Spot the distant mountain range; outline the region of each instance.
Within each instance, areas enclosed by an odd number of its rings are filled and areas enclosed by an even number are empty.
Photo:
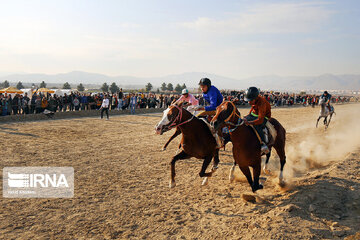
[[[59,85],[68,82],[72,85],[82,83],[85,85],[98,86],[105,82],[109,84],[113,82],[122,87],[127,88],[143,88],[149,82],[156,88],[160,87],[163,82],[168,83],[172,83],[174,86],[179,83],[181,85],[185,83],[188,88],[196,88],[198,81],[203,77],[209,77],[217,87],[221,89],[245,89],[251,86],[256,86],[262,89],[281,90],[321,90],[325,89],[332,90],[360,90],[360,75],[342,75],[324,74],[319,76],[301,77],[284,77],[275,75],[267,76],[263,76],[241,79],[235,79],[208,73],[196,72],[192,72],[155,78],[144,78],[128,76],[109,76],[101,74],[76,71],[72,72],[51,75],[45,74],[27,74],[23,73],[13,74],[0,74],[0,81],[2,82],[6,80],[16,84],[19,80],[24,84],[30,85],[33,83],[37,84],[44,81],[49,85]]]

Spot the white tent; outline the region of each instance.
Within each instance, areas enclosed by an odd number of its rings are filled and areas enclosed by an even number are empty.
[[[27,93],[28,97],[31,97],[33,93],[31,88],[28,88],[24,89],[19,89],[24,92],[24,93],[20,95],[25,95],[25,93]]]
[[[62,96],[65,94],[68,95],[72,94],[70,93],[74,91],[70,89],[61,89],[62,93],[61,97]]]
[[[64,94],[62,89],[50,89],[54,91],[54,96],[56,94],[58,96],[63,96]]]

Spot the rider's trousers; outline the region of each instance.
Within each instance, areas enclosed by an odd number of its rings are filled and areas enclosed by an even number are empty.
[[[263,130],[267,121],[267,119],[264,119],[263,123],[259,125],[253,125],[256,130],[258,133],[263,143],[265,143],[265,138]],[[244,117],[249,121],[253,121],[257,119],[257,117],[251,115],[248,115]]]

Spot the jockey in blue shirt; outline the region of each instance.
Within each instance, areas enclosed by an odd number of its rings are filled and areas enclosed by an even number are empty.
[[[213,116],[216,114],[216,108],[222,103],[223,99],[223,97],[219,90],[214,86],[211,85],[211,83],[210,79],[206,78],[202,78],[199,83],[201,89],[203,93],[203,97],[205,101],[205,102],[209,103],[209,105],[204,107],[198,107],[195,111],[200,111],[205,110],[196,116],[198,117],[211,116]],[[218,148],[220,148],[224,145],[224,141],[223,137],[222,130],[220,130],[216,133],[213,133],[214,136],[218,146]]]
[[[203,93],[203,97],[205,101],[205,102],[209,103],[209,105],[204,107],[199,107],[195,110],[199,111],[204,110],[204,111],[197,115],[198,117],[205,116],[211,116],[215,115],[216,111],[216,108],[222,103],[223,99],[223,97],[219,90],[214,86],[211,85],[211,83],[210,79],[206,78],[202,78],[199,83],[201,89]]]

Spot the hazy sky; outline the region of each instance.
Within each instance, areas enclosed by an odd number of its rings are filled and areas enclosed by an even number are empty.
[[[104,0],[100,1],[90,0],[63,0],[25,1],[9,0],[0,2],[0,72],[55,73],[69,72],[75,70],[100,73],[110,75],[127,75],[143,77],[153,77],[186,72],[207,72],[235,78],[275,74],[285,76],[289,75],[298,76],[328,73],[339,74],[360,74],[360,1],[356,0],[313,1],[199,0]]]

